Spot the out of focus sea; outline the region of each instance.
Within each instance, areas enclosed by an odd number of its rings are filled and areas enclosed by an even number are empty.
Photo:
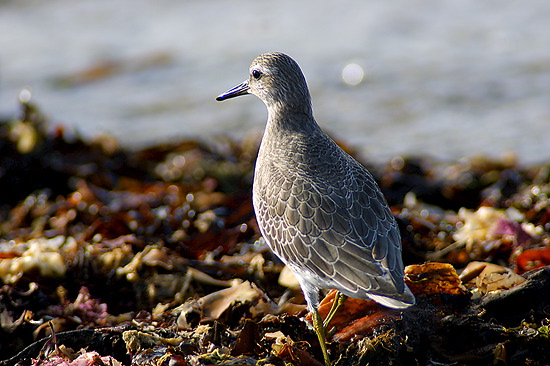
[[[53,124],[61,123],[89,138],[107,131],[128,146],[142,146],[182,138],[208,138],[213,135],[244,136],[262,133],[267,110],[258,99],[241,97],[226,103],[215,102],[215,96],[245,79],[252,59],[262,52],[281,51],[289,54],[300,63],[310,86],[317,122],[332,135],[358,149],[364,158],[380,162],[397,155],[421,155],[449,161],[480,154],[498,158],[512,152],[526,165],[550,160],[550,2],[545,0],[519,1],[476,0],[370,1],[356,0],[329,2],[283,0],[276,2],[244,0],[130,1],[0,0],[0,114],[5,117],[16,114],[20,90],[29,90],[33,99],[50,117]]]

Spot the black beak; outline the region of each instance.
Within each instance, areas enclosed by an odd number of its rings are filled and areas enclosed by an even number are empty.
[[[244,82],[223,93],[216,98],[217,101],[221,101],[249,93],[249,88],[248,81],[244,81]]]

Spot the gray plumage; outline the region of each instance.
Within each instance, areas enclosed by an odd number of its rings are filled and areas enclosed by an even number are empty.
[[[387,307],[400,309],[415,304],[414,296],[404,283],[400,236],[396,222],[378,186],[370,173],[323,132],[313,117],[310,96],[305,78],[296,62],[283,53],[269,53],[258,56],[251,65],[249,79],[218,97],[217,100],[224,100],[238,95],[253,94],[259,97],[268,107],[268,121],[262,140],[256,164],[253,191],[253,203],[258,223],[263,236],[271,249],[295,274],[303,290],[310,311],[317,311],[319,289],[336,289],[350,297],[374,300]]]

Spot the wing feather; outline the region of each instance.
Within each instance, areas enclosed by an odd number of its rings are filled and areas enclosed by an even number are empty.
[[[400,237],[397,225],[378,186],[369,172],[347,154],[334,152],[334,159],[327,162],[326,155],[321,163],[301,160],[292,168],[283,161],[259,166],[261,177],[254,184],[254,204],[259,225],[266,240],[278,256],[299,274],[304,274],[310,283],[318,288],[335,288],[352,297],[369,298],[369,293],[381,297],[396,297],[395,292],[402,293],[404,302],[410,302],[410,294],[404,293],[403,268],[400,251]],[[285,241],[280,241],[276,231],[286,230]]]

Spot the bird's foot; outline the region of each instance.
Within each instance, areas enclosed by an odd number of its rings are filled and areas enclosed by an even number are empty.
[[[330,323],[339,309],[341,308],[346,301],[348,297],[340,292],[338,290],[335,296],[334,301],[329,312],[325,318],[323,322],[323,327],[325,328],[325,332],[329,332],[331,330],[327,327],[329,327]]]

